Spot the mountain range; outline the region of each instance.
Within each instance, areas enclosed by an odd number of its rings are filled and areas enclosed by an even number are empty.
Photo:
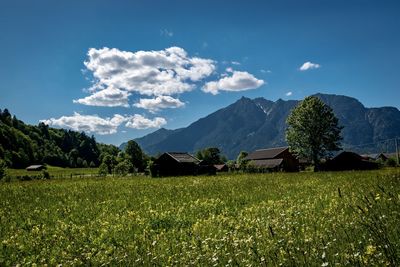
[[[285,101],[281,99],[274,102],[263,98],[250,99],[243,97],[234,103],[192,123],[188,127],[172,130],[162,128],[150,134],[135,140],[147,154],[154,155],[167,151],[177,151],[194,152],[207,147],[218,147],[224,155],[231,159],[235,159],[240,151],[251,151],[257,149],[282,146],[286,145],[285,139],[286,119],[290,112],[300,101],[294,100]],[[339,124],[344,127],[342,131],[342,144],[344,148],[350,148],[354,151],[361,152],[377,152],[382,141],[400,136],[400,111],[394,107],[367,108],[355,98],[341,95],[314,94],[326,104],[330,106],[339,120]],[[126,145],[122,143],[121,148]]]

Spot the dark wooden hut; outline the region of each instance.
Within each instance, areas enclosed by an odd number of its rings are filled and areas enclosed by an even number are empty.
[[[45,167],[44,165],[31,165],[25,168],[27,169],[25,170],[30,171],[40,171],[46,168]]]
[[[194,175],[198,174],[199,168],[199,164],[201,161],[195,157],[187,153],[179,152],[167,152],[162,154],[159,158],[155,160],[152,168],[152,175],[157,177],[168,176]]]
[[[357,170],[365,170],[378,169],[380,164],[365,159],[360,155],[356,153],[348,151],[343,151],[332,159],[326,161],[321,167],[322,170],[331,171]]]
[[[255,168],[273,171],[283,171],[292,172],[299,171],[299,162],[297,158],[290,152],[288,147],[280,147],[276,148],[263,149],[257,150],[249,154],[245,159],[250,160],[249,164]]]

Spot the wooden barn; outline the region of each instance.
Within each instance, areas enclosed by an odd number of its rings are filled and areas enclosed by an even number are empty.
[[[157,177],[168,176],[197,175],[199,170],[199,165],[201,161],[195,157],[187,153],[179,152],[167,152],[162,154],[159,158],[155,160],[151,171],[153,176]]]
[[[25,170],[30,171],[40,171],[46,168],[45,167],[44,165],[31,165],[25,168],[27,169]]]
[[[344,151],[339,154],[332,159],[326,161],[321,167],[322,170],[331,171],[357,170],[364,170],[379,169],[379,164],[365,159],[360,155],[354,152]]]
[[[294,172],[299,171],[299,162],[297,158],[290,152],[288,147],[280,147],[276,148],[264,149],[257,150],[249,154],[245,159],[250,160],[249,165],[257,168],[272,171],[281,171]]]

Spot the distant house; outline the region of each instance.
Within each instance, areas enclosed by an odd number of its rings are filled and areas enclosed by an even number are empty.
[[[45,167],[44,165],[31,165],[27,167],[26,170],[29,171],[40,171],[46,168]]]
[[[365,159],[361,156],[353,152],[345,151],[339,154],[332,159],[326,161],[321,167],[322,170],[331,171],[357,170],[368,170],[375,169],[379,168],[379,164]]]
[[[156,177],[169,176],[194,175],[198,174],[200,167],[199,165],[201,161],[195,157],[187,153],[181,152],[167,152],[163,154],[158,158],[154,161],[152,169],[152,175]]]
[[[217,172],[227,172],[229,169],[227,165],[225,164],[218,164],[213,166],[215,167],[215,168]]]
[[[281,147],[277,148],[262,149],[257,150],[249,154],[245,159],[249,160],[249,165],[257,168],[272,171],[283,171],[292,172],[299,171],[299,162],[297,158],[290,152],[288,147]]]

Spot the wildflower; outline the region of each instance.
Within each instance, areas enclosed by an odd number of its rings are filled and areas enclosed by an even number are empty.
[[[366,248],[366,253],[367,255],[371,255],[376,251],[376,247],[372,245],[368,245]]]
[[[324,264],[323,262],[321,266],[324,267],[328,266],[330,264],[328,262],[324,262]]]

